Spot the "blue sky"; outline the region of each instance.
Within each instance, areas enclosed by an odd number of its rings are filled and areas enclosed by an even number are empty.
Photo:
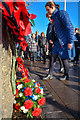
[[[45,6],[46,2],[33,2],[32,4],[31,2],[31,6],[30,4],[28,8],[30,9],[29,12],[29,13],[33,13],[37,15],[36,19],[34,19],[35,23],[35,25],[36,26],[32,27],[32,33],[35,33],[38,29],[40,35],[42,31],[43,32],[46,34],[47,26],[49,22],[47,18],[46,17],[46,11]],[[66,10],[68,13],[74,27],[74,28],[77,27],[78,27],[78,2],[67,2],[66,5]],[[55,2],[60,5],[60,9],[63,10],[64,8],[64,2]]]

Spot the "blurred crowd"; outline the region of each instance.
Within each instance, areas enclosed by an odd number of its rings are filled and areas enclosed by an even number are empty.
[[[40,36],[38,31],[35,32],[37,33],[32,33],[30,37],[30,35],[26,36],[25,37],[26,42],[28,43],[28,48],[27,46],[26,51],[23,52],[20,47],[18,43],[17,48],[19,52],[18,51],[19,56],[20,56],[26,59],[30,60],[34,62],[38,60],[40,60],[44,65],[46,62],[46,55],[48,58],[50,54],[50,50],[51,48],[48,42],[47,38],[44,33],[45,32],[41,32]],[[79,28],[75,28],[75,34],[74,32],[75,38],[73,48],[76,48],[74,49],[75,51],[72,50],[69,54],[74,54],[73,52],[75,52],[75,56],[76,57],[72,57],[68,60],[75,63],[78,63],[79,62],[80,48],[80,33]]]
[[[28,43],[28,48],[27,46],[26,51],[22,52],[24,51],[21,51],[21,49],[18,43],[17,48],[19,52],[18,51],[19,56],[23,57],[24,58],[34,62],[38,60],[40,60],[44,65],[46,62],[46,55],[48,55],[48,42],[45,36],[44,32],[41,32],[40,36],[38,31],[35,32],[37,33],[32,33],[30,37],[30,35],[26,36],[25,37],[26,42]]]

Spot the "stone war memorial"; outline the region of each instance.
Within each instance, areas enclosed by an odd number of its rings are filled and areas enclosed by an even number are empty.
[[[19,55],[18,57],[17,46],[16,48],[17,44],[18,44],[22,51],[25,51],[28,45],[25,40],[25,36],[29,35],[31,32],[31,25],[34,25],[34,20],[37,16],[33,14],[29,14],[29,13],[26,7],[26,2],[25,4],[24,0],[21,0],[21,2],[16,1],[6,2],[6,0],[3,1],[5,2],[0,2],[0,119],[4,119],[9,120],[7,119],[12,119],[13,108],[17,110],[23,114],[25,114],[26,118],[38,118],[42,111],[43,110],[39,107],[42,106],[45,102],[45,98],[43,94],[43,89],[38,82],[35,81],[37,80],[31,80],[29,77],[27,68],[24,65],[24,61]],[[16,71],[19,71],[21,74],[21,78],[17,78],[16,73]]]

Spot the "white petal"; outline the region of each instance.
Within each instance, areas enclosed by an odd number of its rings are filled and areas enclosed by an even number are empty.
[[[38,96],[36,95],[34,95],[35,100],[37,100]]]
[[[34,81],[36,80],[32,79],[33,82],[36,82]]]
[[[21,89],[23,85],[21,84],[20,83],[17,87],[18,91],[19,90]]]
[[[24,95],[21,93],[19,93],[19,96],[22,97]]]
[[[25,110],[25,107],[23,106],[20,107],[21,110]]]
[[[41,94],[43,94],[43,89],[41,89]]]
[[[14,104],[16,104],[16,100],[14,100]]]
[[[35,87],[39,87],[36,83]]]
[[[26,109],[22,111],[24,112],[22,113],[27,113],[29,111]]]

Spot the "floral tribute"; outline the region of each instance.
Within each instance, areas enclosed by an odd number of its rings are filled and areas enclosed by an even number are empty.
[[[20,0],[11,0],[10,2],[7,0],[3,0],[3,2],[0,2],[0,12],[2,12],[2,14],[7,23],[7,24],[10,29],[10,33],[11,35],[16,37],[15,40],[16,42],[16,38],[18,43],[19,41],[19,43],[22,48],[22,50],[24,50],[25,52],[27,45],[28,47],[28,45],[25,40],[24,35],[26,36],[31,33],[31,24],[33,24],[29,21],[32,21],[33,23],[33,19],[37,18],[35,17],[37,16],[33,14],[29,14],[28,10],[26,8],[24,0],[21,0],[21,3]]]
[[[34,80],[30,80],[29,77],[27,68],[25,68],[24,64],[24,60],[19,57],[17,57],[16,60],[18,65],[18,69],[21,73],[22,74],[22,78],[18,80],[16,80],[16,89],[15,100],[14,105],[17,110],[21,112],[22,112],[27,115],[27,119],[29,117],[34,118],[32,117],[37,117],[41,114],[42,110],[40,107],[45,104],[45,98],[43,94],[43,89],[40,85],[39,83]],[[30,34],[31,32],[31,25],[33,25],[34,24],[33,19],[37,18],[35,17],[37,16],[33,14],[29,14],[28,10],[26,8],[24,0],[20,0],[22,1],[20,3],[19,0],[12,0],[7,2],[7,0],[3,0],[3,2],[0,2],[0,12],[1,12],[3,17],[6,21],[7,26],[8,24],[8,29],[12,38],[12,44],[13,42],[15,43],[16,41],[16,46],[18,43],[25,52],[26,48],[28,45],[25,40],[24,36],[26,36]]]
[[[14,104],[16,109],[21,112],[22,112],[28,116],[26,117],[29,117],[34,118],[32,117],[37,117],[41,114],[42,110],[40,107],[45,104],[45,98],[43,92],[43,87],[41,87],[39,83],[34,80],[30,80],[28,76],[28,72],[23,63],[24,61],[20,58],[18,56],[17,60],[18,64],[18,69],[22,74],[23,78],[20,79],[16,81],[16,91]]]

